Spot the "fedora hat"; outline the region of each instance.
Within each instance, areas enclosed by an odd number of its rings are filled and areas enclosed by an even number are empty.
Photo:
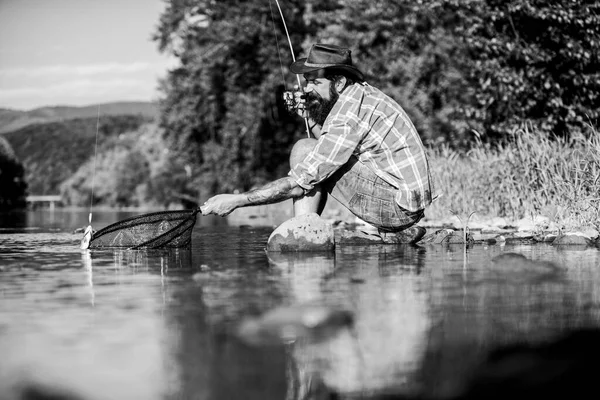
[[[334,45],[324,44],[313,44],[310,49],[307,57],[299,59],[291,64],[290,69],[294,74],[303,74],[327,68],[333,68],[346,71],[350,73],[360,81],[364,81],[364,76],[361,71],[352,64],[351,53],[349,49]]]

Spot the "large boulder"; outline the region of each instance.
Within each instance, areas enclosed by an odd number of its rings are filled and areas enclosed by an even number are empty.
[[[566,234],[560,235],[551,243],[555,246],[592,246],[593,244],[591,239],[581,234],[577,233],[568,233]]]
[[[267,247],[268,251],[292,252],[299,251],[329,251],[333,250],[335,246],[333,226],[314,212],[289,219],[280,225],[273,231],[268,240]]]

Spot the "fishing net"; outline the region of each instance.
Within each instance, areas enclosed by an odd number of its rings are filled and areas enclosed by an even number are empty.
[[[90,249],[107,248],[127,248],[131,249],[164,248],[176,248],[189,246],[191,242],[191,234],[196,221],[196,216],[201,209],[197,208],[193,210],[165,211],[146,214],[126,219],[110,225],[93,234],[89,245]]]

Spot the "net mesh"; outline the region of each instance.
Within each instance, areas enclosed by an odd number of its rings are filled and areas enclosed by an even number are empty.
[[[90,242],[89,248],[93,249],[104,248],[128,248],[132,249],[147,248],[176,248],[189,246],[191,242],[191,235],[199,208],[192,210],[166,211],[146,214],[126,219],[105,227],[94,234]]]

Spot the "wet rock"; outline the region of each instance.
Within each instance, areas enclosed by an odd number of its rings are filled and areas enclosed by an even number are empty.
[[[575,231],[568,232],[567,234],[573,235],[577,235],[585,237],[593,241],[594,240],[598,238],[599,234],[597,230],[593,228],[582,228]]]
[[[455,231],[451,229],[442,229],[435,232],[425,236],[421,241],[421,243],[426,244],[440,244],[447,243],[448,239]]]
[[[514,230],[497,228],[491,227],[493,228],[489,228],[483,229],[481,231],[482,234],[508,234],[514,232]]]
[[[599,239],[600,237],[600,232],[597,230],[593,228],[586,228],[581,231],[581,232],[583,235],[593,240]]]
[[[274,230],[268,239],[267,250],[272,251],[290,252],[297,251],[328,251],[333,250],[335,245],[334,238],[334,233],[332,225],[320,217],[315,213],[313,213],[291,218],[283,223]]]
[[[489,242],[491,241],[496,242],[496,239],[499,235],[496,233],[474,233],[473,232],[472,237],[475,243],[483,242]]]
[[[319,341],[335,335],[340,329],[351,327],[354,323],[354,317],[352,311],[316,304],[301,304],[284,307],[280,307],[267,312],[259,317],[245,319],[239,326],[236,333],[241,340],[251,345],[273,345],[290,343],[299,340]]]
[[[335,243],[342,245],[361,245],[380,244],[384,243],[382,239],[379,235],[365,232],[352,230],[341,229],[335,231]]]
[[[474,241],[472,236],[469,232],[465,235],[464,236],[462,232],[459,231],[455,231],[457,232],[453,232],[453,234],[448,237],[448,241],[445,243],[452,244],[466,244],[468,245],[473,243]]]
[[[533,233],[529,232],[523,233],[520,235],[516,235],[516,232],[513,233],[505,235],[505,240],[507,244],[524,244],[533,242]]]
[[[383,232],[377,233],[375,232],[371,233],[363,231],[353,231],[340,229],[335,231],[335,240],[336,244],[345,245],[359,245],[382,244],[413,244],[418,242],[426,235],[426,228],[419,226],[413,226],[403,231],[395,233]]]
[[[579,234],[564,234],[556,237],[556,238],[552,243],[552,245],[557,246],[562,246],[566,245],[573,246],[592,246],[593,242],[588,238]]]
[[[551,243],[555,240],[558,235],[557,234],[543,233],[542,234],[534,235],[533,239],[537,242],[542,243]]]
[[[477,240],[474,234],[474,243],[477,243],[491,245],[501,245],[505,244],[506,240],[504,236],[496,234],[497,235],[492,235],[492,238],[487,235],[483,237],[485,238],[481,240]]]

